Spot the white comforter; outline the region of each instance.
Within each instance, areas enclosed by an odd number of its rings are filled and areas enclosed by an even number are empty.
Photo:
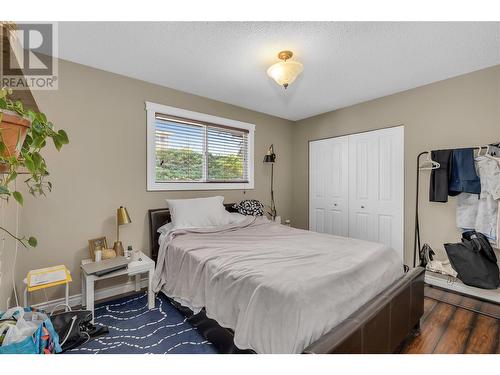
[[[242,222],[224,227],[197,229],[179,229],[162,236],[154,282],[155,292],[160,290],[196,312],[205,306],[207,316],[216,320],[221,326],[233,329],[235,345],[242,349],[252,349],[258,353],[300,353],[310,344],[326,333],[386,287],[402,276],[403,268],[398,255],[394,250],[382,244],[295,229],[273,223],[261,218],[248,218]]]

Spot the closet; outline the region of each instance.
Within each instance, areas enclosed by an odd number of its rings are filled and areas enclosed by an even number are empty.
[[[395,249],[404,261],[403,239],[404,205],[404,127],[401,126],[309,142],[309,230],[383,243]]]

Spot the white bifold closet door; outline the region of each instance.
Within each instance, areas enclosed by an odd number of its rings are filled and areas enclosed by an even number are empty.
[[[404,194],[404,134],[403,127],[391,128],[310,142],[310,230],[362,239],[385,244],[392,247],[403,257],[403,216]]]
[[[318,232],[331,234],[348,237],[348,136],[315,141],[310,143],[310,156],[309,160],[310,182],[310,229]]]

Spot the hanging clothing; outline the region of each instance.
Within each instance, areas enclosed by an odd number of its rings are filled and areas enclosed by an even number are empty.
[[[497,235],[496,242],[492,245],[498,249],[500,249],[500,200],[498,200],[497,209],[497,232],[496,230]]]
[[[479,176],[477,175],[474,160],[474,149],[469,148],[467,149],[457,149],[452,151],[450,175],[448,190],[448,195],[455,196],[463,192],[475,194],[481,194],[481,184]]]
[[[497,248],[498,249],[500,249],[500,199],[497,199],[497,223],[496,238],[496,242],[493,242],[493,246]],[[493,160],[495,160],[498,164],[500,168],[500,148],[497,147],[495,148],[499,150],[494,153],[492,153],[493,157],[494,155]]]
[[[462,193],[457,196],[456,223],[457,227],[463,232],[473,230],[475,230],[477,214],[479,202],[479,196],[476,194],[466,193]]]
[[[480,157],[477,162],[478,170],[481,180],[481,192],[478,207],[476,223],[476,231],[483,233],[491,240],[495,241],[497,237],[497,223],[498,201],[500,198],[500,166],[497,161],[489,157]]]
[[[464,231],[473,229],[485,235],[489,240],[495,244],[497,243],[498,229],[498,215],[500,195],[500,163],[494,158],[482,156],[475,159],[476,163],[476,169],[480,179],[481,189],[479,200],[476,194],[461,193],[457,198],[457,226]]]
[[[497,228],[496,233],[497,235],[496,242],[493,242],[493,246],[497,248],[498,249],[500,249],[500,198],[496,201],[498,202],[497,207]],[[500,165],[500,147],[497,145],[490,145],[488,152],[499,165]]]
[[[431,151],[431,159],[439,163],[440,164],[440,168],[432,170],[430,178],[429,201],[434,202],[440,202],[444,203],[448,201],[448,191],[450,171],[450,165],[452,150],[438,150],[436,151]]]

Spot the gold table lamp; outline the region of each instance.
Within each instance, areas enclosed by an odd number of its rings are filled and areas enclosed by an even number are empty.
[[[113,249],[115,250],[117,256],[123,256],[124,254],[124,249],[122,243],[119,239],[119,227],[122,225],[131,223],[131,220],[126,208],[122,206],[120,206],[117,210],[117,239],[114,243]]]

